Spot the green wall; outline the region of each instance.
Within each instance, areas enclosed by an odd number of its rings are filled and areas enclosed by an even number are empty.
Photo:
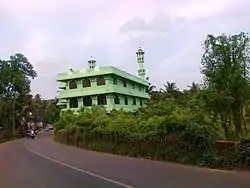
[[[68,109],[70,106],[70,98],[77,98],[78,102],[78,106],[75,110],[79,109],[83,107],[83,96],[91,96],[92,100],[92,105],[97,105],[97,96],[103,94],[107,97],[107,105],[104,105],[108,111],[114,109],[119,109],[123,108],[125,110],[133,111],[140,107],[140,100],[143,99],[143,105],[148,98],[149,98],[149,94],[146,92],[148,85],[146,81],[141,79],[137,77],[136,79],[131,79],[131,75],[129,73],[129,77],[119,74],[109,73],[111,74],[106,74],[102,75],[105,79],[105,85],[97,86],[97,78],[99,75],[89,74],[86,78],[90,79],[91,83],[91,87],[82,87],[82,81],[84,77],[71,76],[75,79],[68,79],[68,77],[65,79],[60,78],[59,85],[60,90],[58,95],[59,101],[58,105],[65,105],[66,103]],[[69,89],[69,82],[73,80],[77,81],[77,89]],[[120,104],[114,104],[114,95],[116,94],[119,96]],[[125,95],[128,99],[128,105],[125,105]],[[134,96],[136,99],[136,105],[133,105],[133,100]],[[138,78],[141,82],[136,82]],[[126,87],[124,87],[124,82],[126,82]],[[116,83],[113,82],[116,81]]]

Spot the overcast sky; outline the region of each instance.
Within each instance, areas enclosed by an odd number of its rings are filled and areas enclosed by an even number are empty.
[[[0,5],[0,58],[5,58],[17,52],[22,53],[29,58],[39,76],[32,83],[32,94],[40,93],[43,98],[54,98],[56,94],[56,74],[71,69],[83,69],[88,67],[87,62],[91,55],[97,62],[98,67],[112,65],[135,74],[137,73],[136,51],[140,45],[145,52],[145,66],[151,82],[161,88],[166,81],[175,81],[180,88],[185,88],[193,81],[201,81],[200,68],[200,60],[203,52],[202,44],[207,34],[236,34],[242,31],[250,32],[250,0],[1,0]]]

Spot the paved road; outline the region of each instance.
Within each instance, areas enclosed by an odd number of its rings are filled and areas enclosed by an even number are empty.
[[[0,145],[0,187],[3,188],[91,188],[202,188],[219,188],[223,187],[230,188],[250,188],[250,173],[246,172],[229,172],[190,167],[176,164],[160,162],[155,162],[146,160],[87,151],[73,147],[67,146],[53,142],[49,133],[45,133],[32,140],[23,139],[5,143]]]

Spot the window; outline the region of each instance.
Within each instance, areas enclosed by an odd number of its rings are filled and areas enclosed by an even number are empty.
[[[140,85],[139,88],[140,92],[142,89]]]
[[[128,105],[128,98],[126,96],[124,101],[125,105]]]
[[[100,95],[97,97],[98,105],[106,105],[107,104],[107,100],[105,95],[101,94],[103,95]]]
[[[133,105],[136,105],[136,98],[133,98]]]
[[[114,98],[114,104],[120,104],[119,96],[117,95],[115,95]]]
[[[105,85],[105,78],[102,76],[98,76],[97,79],[97,86],[104,85]]]
[[[86,106],[92,106],[92,98],[89,96],[87,96],[83,98],[83,105]]]
[[[143,105],[142,100],[141,98],[140,100],[140,106],[142,106]]]
[[[77,82],[75,80],[71,80],[69,83],[69,89],[77,89]]]
[[[123,83],[124,88],[125,87],[127,87],[127,84],[125,80]]]
[[[117,79],[115,78],[113,78],[113,84],[116,85],[117,85]]]
[[[90,79],[86,78],[84,78],[82,82],[82,86],[85,87],[91,87],[91,83]]]
[[[70,101],[70,108],[78,108],[78,102],[77,98],[71,98]]]
[[[133,82],[132,84],[132,88],[134,89],[135,88],[135,84]]]

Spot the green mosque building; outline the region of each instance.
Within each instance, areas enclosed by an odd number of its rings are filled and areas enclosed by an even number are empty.
[[[58,98],[59,100],[58,105],[64,110],[69,109],[74,110],[78,110],[81,108],[88,108],[94,105],[101,105],[106,107],[107,111],[114,109],[123,109],[129,111],[134,111],[145,104],[146,100],[149,98],[149,94],[147,92],[148,87],[148,83],[145,79],[146,72],[144,68],[144,52],[140,47],[136,53],[137,57],[138,69],[138,76],[131,74],[120,69],[112,66],[98,67],[95,60],[91,58],[88,62],[88,69],[78,71],[70,69],[70,71],[58,74],[57,79],[59,90]]]

